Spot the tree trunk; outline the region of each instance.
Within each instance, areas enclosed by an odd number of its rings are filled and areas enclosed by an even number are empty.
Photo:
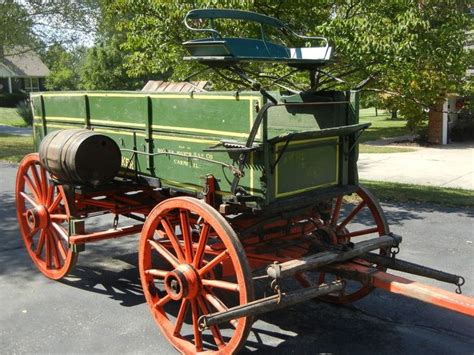
[[[397,111],[399,110],[395,109],[392,109],[391,112],[391,118],[392,120],[396,120],[397,118]]]

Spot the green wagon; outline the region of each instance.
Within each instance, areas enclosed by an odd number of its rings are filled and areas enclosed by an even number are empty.
[[[184,59],[197,61],[227,77],[229,71],[249,87],[250,91],[130,92],[48,92],[32,94],[34,140],[38,152],[25,157],[19,167],[16,186],[18,221],[27,251],[40,271],[49,278],[59,279],[67,275],[87,243],[140,233],[138,264],[143,290],[154,319],[171,344],[183,353],[211,352],[234,353],[243,346],[256,315],[315,298],[334,303],[355,302],[377,287],[421,299],[466,314],[473,314],[473,301],[466,297],[419,285],[399,287],[406,280],[384,272],[388,267],[461,285],[462,277],[408,263],[394,258],[401,238],[391,233],[379,204],[370,192],[359,184],[357,171],[358,139],[368,124],[358,123],[358,91],[318,91],[316,78],[323,72],[321,67],[330,60],[331,50],[325,38],[296,36],[304,40],[315,40],[320,46],[292,48],[267,41],[263,28],[268,25],[289,32],[287,26],[278,20],[254,13],[230,10],[195,10],[187,14],[186,27],[198,32],[210,33],[210,37],[184,42],[191,55]],[[266,91],[245,67],[247,63],[279,62],[297,72],[310,72],[310,90]],[[195,20],[217,20],[222,19],[254,21],[262,27],[262,37],[255,39],[225,38],[215,28],[192,27]],[[97,215],[113,216],[110,230],[95,230],[87,221]],[[271,296],[258,295],[262,287],[269,287]]]

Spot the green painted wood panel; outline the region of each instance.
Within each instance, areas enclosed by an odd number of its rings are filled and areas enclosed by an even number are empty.
[[[238,96],[224,95],[196,95],[192,96],[186,95],[166,95],[164,94],[158,97],[151,97],[153,122],[153,129],[158,131],[173,132],[179,132],[204,136],[211,136],[223,138],[240,140],[245,139],[250,131],[257,113],[255,107],[260,98],[256,96],[242,95]]]
[[[204,176],[211,174],[218,178],[221,194],[228,193],[234,177],[229,169],[215,162],[238,166],[238,153],[206,152],[204,150],[218,143],[220,139],[233,139],[244,143],[258,112],[265,100],[259,92],[219,92],[192,94],[168,93],[153,94],[136,92],[62,92],[58,93],[36,93],[31,96],[35,119],[34,123],[35,141],[37,146],[46,133],[63,128],[80,128],[89,127],[114,139],[123,151],[122,166],[137,170],[140,174],[160,178],[164,185],[192,192],[202,190]],[[355,141],[352,133],[335,130],[333,136],[322,138],[308,138],[308,132],[355,123],[356,119],[356,99],[343,93],[323,93],[319,95],[281,97],[273,93],[280,101],[308,103],[312,100],[352,101],[350,105],[319,107],[274,107],[269,110],[264,121],[268,128],[268,133],[262,126],[257,139],[262,149],[251,154],[240,184],[244,189],[268,203],[330,186],[350,184],[357,180],[356,150],[348,151]],[[294,136],[277,164],[273,165],[286,144],[284,138],[272,143],[265,140],[288,132],[301,132],[306,137]],[[44,101],[45,126],[42,120],[41,94]],[[139,153],[135,155],[127,150],[136,149]]]
[[[280,198],[290,196],[324,187],[337,185],[339,181],[339,137],[331,137],[329,138],[320,138],[304,140],[293,140],[288,143],[280,142],[275,144],[273,158],[273,165],[278,161],[275,167],[273,176],[274,198]]]

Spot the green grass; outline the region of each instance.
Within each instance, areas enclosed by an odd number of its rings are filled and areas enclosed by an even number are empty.
[[[23,127],[27,126],[23,119],[19,116],[16,110],[16,108],[10,108],[0,107],[0,125],[5,125],[19,127]]]
[[[33,144],[33,138],[30,136],[20,136],[4,134],[0,134],[0,160],[10,162],[19,162],[25,155],[30,153],[34,151]]]
[[[360,182],[378,197],[382,201],[408,202],[423,203],[429,203],[452,207],[474,207],[474,191],[454,188],[433,187],[433,186],[407,184],[388,182],[384,182],[365,180]]]
[[[376,146],[364,144],[360,144],[359,147],[359,152],[362,153],[393,153],[412,152],[416,150],[417,149],[401,147],[385,146]]]
[[[390,118],[390,114],[386,113],[385,111],[379,110],[379,115],[375,117],[375,111],[372,107],[367,109],[361,109],[360,112],[359,119],[360,123],[365,123],[369,122],[373,124],[362,134],[360,141],[361,143],[369,141],[379,140],[381,139],[406,135],[411,133],[406,127],[406,120],[402,119],[392,120]]]

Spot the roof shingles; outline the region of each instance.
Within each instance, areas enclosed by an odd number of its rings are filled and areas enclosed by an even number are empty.
[[[14,73],[14,76],[23,77],[43,77],[48,76],[50,72],[46,65],[42,62],[38,54],[32,51],[26,51],[20,48],[16,48],[8,50],[5,47],[5,57],[2,59],[0,59],[0,63],[4,65]]]

